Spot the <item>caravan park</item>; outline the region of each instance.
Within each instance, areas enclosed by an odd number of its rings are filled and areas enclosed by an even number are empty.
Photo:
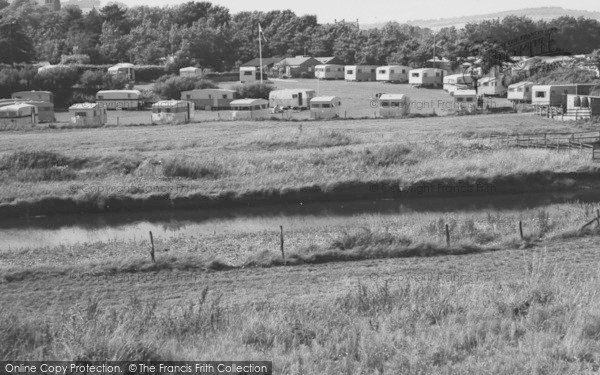
[[[354,21],[317,22],[317,17],[284,11],[234,13],[217,4],[192,2],[162,7],[108,5],[82,9],[77,2],[0,2],[0,46],[12,53],[0,59],[0,363],[44,361],[124,365],[192,363],[197,360],[246,364],[255,374],[588,374],[600,369],[600,255],[600,36],[600,20],[565,16],[540,19],[513,15],[473,21],[456,28],[393,23],[368,28]],[[571,35],[573,29],[589,31],[587,39]]]

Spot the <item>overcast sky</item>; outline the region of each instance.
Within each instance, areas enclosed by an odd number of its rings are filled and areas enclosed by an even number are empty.
[[[360,23],[383,22],[393,20],[401,22],[410,20],[443,18],[473,15],[502,11],[536,7],[558,6],[568,9],[574,9],[594,11],[600,11],[600,0],[579,0],[575,1],[557,0],[504,0],[491,2],[487,0],[419,0],[411,3],[405,0],[377,0],[373,1],[353,0],[339,1],[307,0],[215,0],[210,2],[227,7],[233,13],[256,10],[264,11],[290,9],[299,15],[310,14],[317,14],[319,22],[333,22],[334,19],[352,21],[358,18]],[[164,6],[183,3],[190,0],[118,0],[130,6],[139,5]],[[106,3],[110,0],[102,0]]]

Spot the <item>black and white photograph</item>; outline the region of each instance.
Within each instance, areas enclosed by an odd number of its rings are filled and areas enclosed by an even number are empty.
[[[560,375],[600,373],[600,2],[588,0],[422,1],[287,2],[271,0],[0,0],[0,374],[371,375]]]

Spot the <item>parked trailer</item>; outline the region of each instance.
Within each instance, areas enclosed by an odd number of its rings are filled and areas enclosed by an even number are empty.
[[[42,101],[50,103],[54,103],[54,94],[49,91],[21,91],[12,93],[11,98],[16,99],[20,99],[38,101]]]
[[[311,110],[311,118],[318,119],[328,119],[337,117],[340,115],[341,99],[336,96],[329,96],[325,97],[316,97],[312,99],[310,103]]]
[[[320,65],[315,66],[315,76],[317,79],[330,80],[341,80],[345,78],[345,73],[343,65],[328,64]]]
[[[422,68],[420,69],[414,69],[409,71],[409,84],[414,87],[442,87],[443,85],[444,70],[436,68]]]
[[[30,104],[24,103],[16,103],[0,107],[0,127],[6,129],[14,129],[32,127],[37,123],[36,107]]]
[[[404,94],[382,94],[379,98],[379,116],[384,117],[401,117],[406,115],[410,113],[410,100],[408,96]]]
[[[112,75],[124,76],[127,80],[131,81],[135,81],[135,74],[134,65],[130,63],[120,63],[108,68],[108,73]]]
[[[451,94],[452,95],[455,91],[460,90],[466,90],[472,88],[473,83],[473,79],[470,74],[464,74],[460,73],[462,74],[458,74],[448,75],[443,77],[443,90]]]
[[[32,105],[36,107],[36,112],[37,122],[42,123],[48,123],[56,121],[54,109],[54,104],[50,102],[29,100],[23,99],[0,99],[0,107],[16,104],[23,103]]]
[[[271,91],[269,95],[269,103],[270,107],[278,106],[284,108],[292,108],[307,109],[310,107],[310,103],[311,99],[315,97],[315,90],[309,89],[286,89],[280,90]]]
[[[179,70],[180,76],[183,77],[201,77],[202,75],[202,69],[195,67],[184,67]]]
[[[84,127],[93,126],[101,126],[107,123],[107,108],[98,103],[78,103],[69,107],[70,118],[70,122],[75,125]]]
[[[142,108],[144,103],[141,92],[137,90],[102,90],[97,92],[96,97],[96,102],[108,109],[123,109],[138,110]]]
[[[495,77],[485,77],[481,78],[478,82],[478,94],[486,96],[503,96],[507,95],[508,90],[504,83],[504,76],[497,76]]]
[[[376,81],[376,72],[377,66],[371,65],[353,65],[349,66],[345,66],[345,81]]]
[[[478,107],[478,95],[475,90],[456,90],[453,95],[454,99],[454,109],[461,111],[466,111],[465,110],[470,112],[475,111]]]
[[[382,66],[377,68],[376,73],[376,80],[378,81],[385,82],[404,83],[408,82],[408,72],[412,69],[408,66],[396,65],[391,65],[389,66]]]
[[[153,104],[152,107],[152,113],[151,118],[153,124],[178,124],[189,123],[194,116],[194,103],[190,101],[178,100],[164,100]]]
[[[269,118],[270,114],[268,107],[269,103],[266,99],[259,99],[247,98],[245,99],[241,99],[235,100],[231,102],[232,118],[236,120],[254,119]]]
[[[507,99],[512,102],[517,103],[532,103],[532,88],[535,84],[532,82],[518,82],[520,83],[511,84],[508,88]]]
[[[225,110],[230,109],[230,104],[235,98],[236,90],[218,89],[195,89],[181,92],[181,99],[193,102],[195,106],[195,108],[205,110],[211,110],[215,109],[220,110]]]
[[[259,72],[256,67],[240,67],[240,82],[243,83],[251,83],[259,81],[261,79],[258,76]]]
[[[588,95],[595,86],[594,84],[568,84],[566,85],[536,85],[532,87],[532,104],[538,107],[562,107],[566,110],[566,95],[570,94],[581,95]]]

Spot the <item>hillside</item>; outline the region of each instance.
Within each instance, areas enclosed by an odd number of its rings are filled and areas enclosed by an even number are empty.
[[[525,16],[536,20],[551,20],[562,16],[581,17],[600,20],[600,12],[569,9],[565,9],[561,7],[539,7],[537,8],[529,8],[517,10],[512,10],[494,13],[478,15],[449,18],[422,20],[414,20],[403,22],[410,25],[435,29],[454,26],[460,28],[469,23],[477,22],[511,16]],[[382,27],[385,23],[376,23],[360,25],[365,29]]]

